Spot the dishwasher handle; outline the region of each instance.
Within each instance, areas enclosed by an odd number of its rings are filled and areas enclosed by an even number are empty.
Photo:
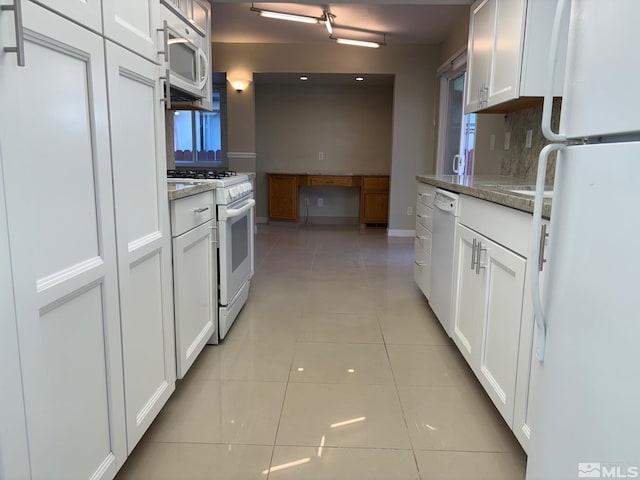
[[[444,194],[436,191],[436,195],[434,201],[434,205],[437,209],[449,214],[454,215],[457,208],[457,203],[458,199]]]

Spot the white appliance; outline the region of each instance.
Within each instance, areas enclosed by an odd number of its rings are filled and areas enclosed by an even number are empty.
[[[541,153],[533,233],[538,236],[546,157],[550,151],[558,150],[549,243],[551,254],[546,272],[544,299],[539,301],[537,268],[531,269],[538,338],[537,356],[532,367],[538,369],[531,403],[533,422],[526,479],[535,480],[587,478],[638,478],[640,473],[640,320],[638,298],[640,279],[640,256],[637,251],[640,234],[640,222],[636,211],[640,203],[640,102],[635,92],[635,82],[640,76],[638,29],[640,22],[640,3],[636,0],[574,0],[569,3],[559,0],[552,43],[556,44],[562,15],[570,15],[569,39],[559,135],[550,130],[551,96],[544,97],[543,132],[556,144],[545,147]],[[539,262],[538,239],[533,242],[533,265]],[[556,53],[552,48],[550,66]],[[554,66],[550,71],[550,82],[554,75]]]
[[[188,7],[189,13],[182,10],[173,2],[163,2],[161,8],[163,24],[163,28],[160,32],[164,46],[161,53],[164,57],[165,65],[165,86],[169,91],[167,98],[167,108],[171,108],[172,104],[191,104],[210,110],[211,84],[212,78],[210,64],[210,46],[208,30],[210,23],[208,7],[202,5],[196,0],[185,2],[184,8]]]
[[[216,343],[224,338],[247,300],[250,287],[250,280],[254,272],[254,231],[255,201],[253,197],[253,188],[248,176],[231,172],[183,171],[168,171],[169,181],[192,181],[200,183],[211,183],[215,185],[216,218],[218,238],[218,325],[217,332],[208,343]]]
[[[447,333],[451,338],[453,327],[452,300],[454,263],[455,251],[455,239],[457,220],[459,210],[458,205],[458,195],[437,188],[434,201],[431,268],[430,278],[431,293],[429,303],[433,311]]]

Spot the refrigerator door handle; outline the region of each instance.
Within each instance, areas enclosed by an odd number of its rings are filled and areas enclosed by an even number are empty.
[[[566,148],[567,144],[551,144],[544,147],[539,154],[538,170],[537,175],[535,200],[532,223],[532,246],[531,259],[532,265],[539,266],[541,258],[541,242],[537,240],[542,228],[542,209],[544,198],[544,193],[545,181],[548,157],[551,152],[563,150]],[[535,322],[538,328],[538,345],[536,349],[536,355],[539,360],[544,361],[546,338],[546,327],[540,291],[540,270],[534,267],[529,269],[531,277],[531,291]]]
[[[543,106],[542,122],[541,127],[543,134],[549,141],[556,142],[565,142],[567,139],[566,135],[556,133],[552,130],[551,123],[553,100],[554,87],[556,75],[558,54],[560,39],[560,33],[566,12],[567,0],[558,0],[553,26],[549,53],[547,79],[547,87],[545,91]]]

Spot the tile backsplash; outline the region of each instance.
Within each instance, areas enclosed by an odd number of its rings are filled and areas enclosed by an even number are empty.
[[[540,105],[506,114],[505,132],[510,132],[510,149],[503,152],[501,171],[501,175],[508,175],[520,179],[525,183],[535,182],[537,174],[538,156],[541,149],[550,142],[543,137],[541,130],[542,105]],[[555,173],[555,153],[552,153],[549,159],[546,175],[546,185],[553,184]],[[556,132],[559,124],[561,100],[556,98],[553,105],[552,118],[552,127]],[[527,130],[532,130],[531,148],[526,147]]]

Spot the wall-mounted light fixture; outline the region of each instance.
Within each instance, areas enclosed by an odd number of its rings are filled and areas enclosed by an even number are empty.
[[[248,86],[250,82],[246,80],[238,79],[236,80],[229,80],[229,81],[232,86],[236,91],[236,92],[240,93],[245,90]]]

